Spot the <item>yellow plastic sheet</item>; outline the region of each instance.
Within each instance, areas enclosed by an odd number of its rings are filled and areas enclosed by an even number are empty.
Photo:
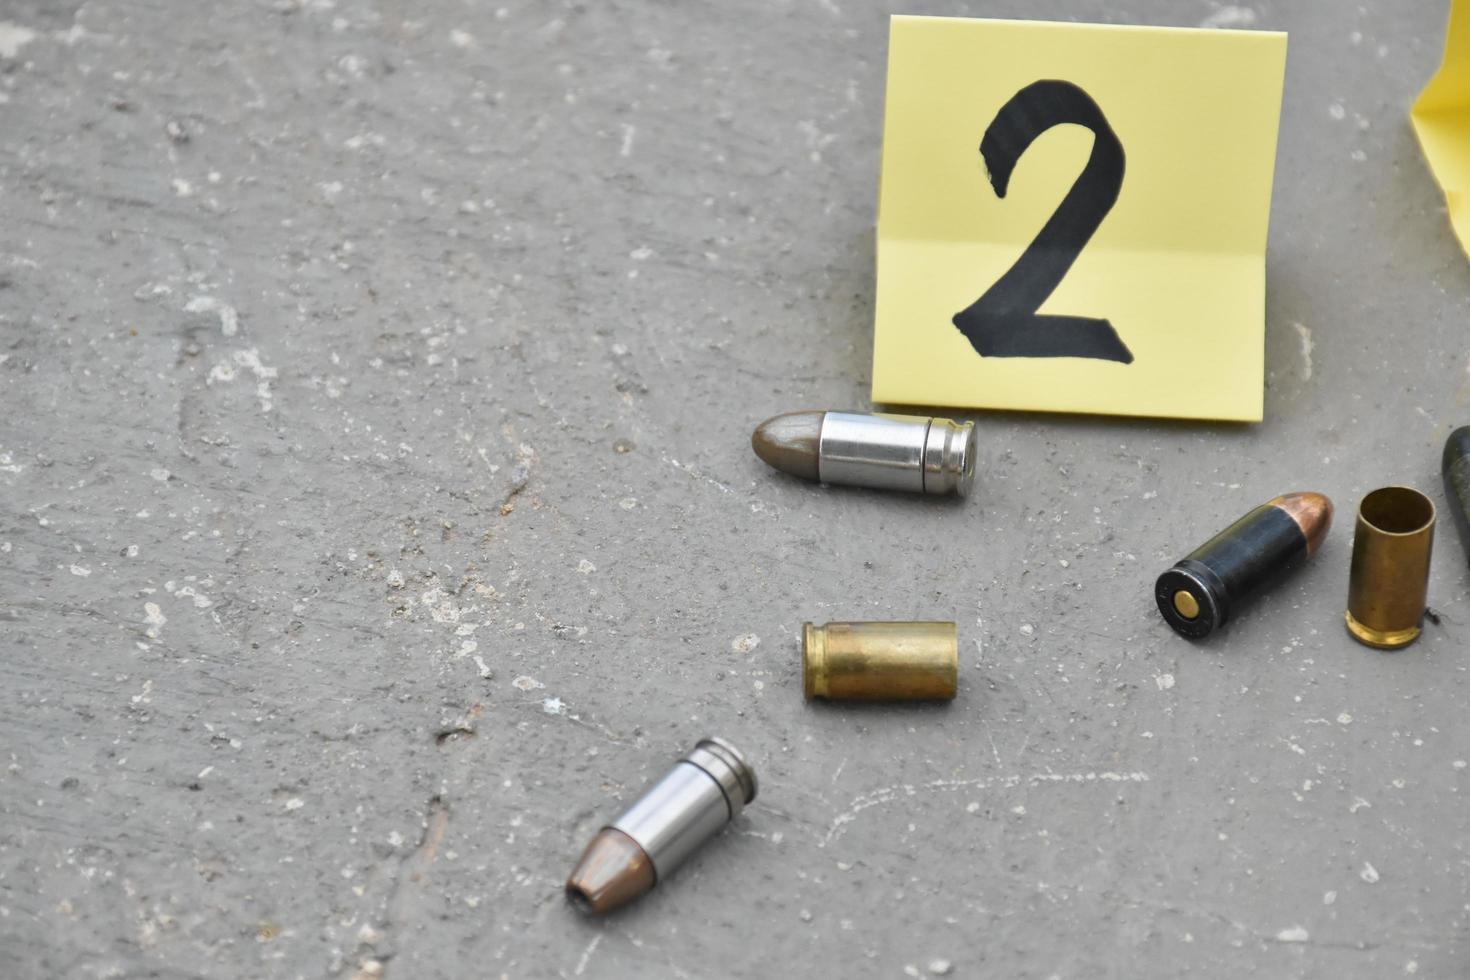
[[[873,397],[876,402],[1256,421],[1262,417],[1264,366],[1264,260],[1286,49],[1284,34],[895,16],[891,28],[879,212]]]
[[[1463,250],[1470,254],[1470,7],[1459,0],[1452,0],[1441,67],[1421,93],[1411,111],[1411,120],[1429,167],[1444,193],[1451,224]]]

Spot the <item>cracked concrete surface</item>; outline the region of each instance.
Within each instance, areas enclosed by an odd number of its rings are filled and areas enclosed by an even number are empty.
[[[87,4],[8,0],[0,8],[0,950],[7,977],[697,977],[954,975],[1030,978],[1463,976],[1470,967],[1465,561],[1446,525],[1430,594],[1442,620],[1412,649],[1389,657],[1352,645],[1341,628],[1352,509],[1366,490],[1395,481],[1438,492],[1438,446],[1470,413],[1465,337],[1470,275],[1406,125],[1406,107],[1439,58],[1443,3],[1382,10],[1327,3],[942,2],[898,11],[1289,29],[1291,41],[1269,265],[1267,422],[1243,427],[994,414],[980,416],[981,474],[968,504],[819,489],[765,470],[747,448],[754,423],[783,409],[866,406],[886,6],[853,0],[713,3],[324,0]],[[601,923],[575,916],[559,886],[589,834],[706,731],[732,739],[758,767],[762,795],[729,832],[640,905]],[[1341,518],[1318,560],[1204,646],[1186,645],[1150,609],[1158,570],[1257,503],[1293,488],[1332,494]],[[955,618],[963,641],[961,696],[947,707],[804,705],[795,648],[803,620]]]

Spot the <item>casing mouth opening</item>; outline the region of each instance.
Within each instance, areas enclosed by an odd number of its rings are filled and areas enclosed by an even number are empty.
[[[1387,535],[1409,535],[1421,532],[1435,522],[1435,508],[1432,501],[1422,493],[1409,487],[1393,486],[1374,490],[1364,497],[1359,508],[1359,519],[1379,533]]]

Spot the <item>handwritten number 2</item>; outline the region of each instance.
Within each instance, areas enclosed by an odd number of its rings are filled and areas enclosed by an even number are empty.
[[[1134,357],[1107,319],[1061,315],[1041,315],[1036,312],[1056,288],[1119,197],[1126,160],[1121,144],[1095,101],[1083,89],[1067,81],[1042,80],[1023,88],[1002,107],[981,138],[980,150],[994,193],[1004,199],[1013,170],[1023,152],[1042,134],[1056,125],[1076,124],[1093,131],[1094,140],[1089,160],[1066,196],[1017,261],[973,304],[953,316],[953,322],[982,357],[1082,357],[1131,363]]]

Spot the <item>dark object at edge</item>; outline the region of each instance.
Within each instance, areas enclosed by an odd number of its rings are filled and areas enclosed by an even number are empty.
[[[1470,426],[1463,426],[1451,433],[1445,444],[1442,460],[1442,474],[1449,508],[1468,559],[1470,559]]]

